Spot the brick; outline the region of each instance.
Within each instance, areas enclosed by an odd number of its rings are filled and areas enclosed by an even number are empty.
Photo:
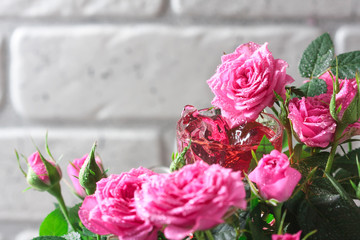
[[[358,26],[344,26],[337,30],[336,34],[334,39],[336,52],[339,53],[347,52],[352,51],[356,51],[360,50],[360,44],[359,46],[360,38],[360,30]]]
[[[0,6],[0,16],[13,17],[15,16],[20,17],[40,17],[51,16],[53,17],[66,16],[70,15],[73,11],[73,0],[54,0],[50,1],[44,0],[34,0],[30,1],[26,0],[2,0]]]
[[[39,235],[39,233],[38,229],[40,225],[40,222],[35,222],[31,221],[27,222],[21,221],[12,221],[7,220],[5,221],[0,221],[0,240],[27,240],[32,239],[37,236]]]
[[[103,160],[105,168],[109,170],[109,174],[117,174],[141,166],[148,167],[161,165],[160,144],[158,133],[154,130],[144,129],[128,130],[110,129],[98,130],[90,129],[78,130],[56,129],[49,129],[49,144],[53,156],[57,159],[62,155],[60,163],[64,178],[68,180],[66,171],[66,167],[71,160],[82,157],[84,154],[89,152],[94,141],[98,140],[98,147],[97,152]],[[0,183],[4,185],[5,183],[9,185],[1,190],[2,194],[0,200],[0,220],[12,220],[16,221],[27,220],[42,220],[53,208],[54,198],[47,193],[30,190],[21,192],[28,187],[26,180],[18,168],[16,159],[13,148],[27,156],[31,154],[35,149],[31,141],[30,135],[43,152],[44,156],[48,156],[43,148],[46,129],[4,129],[0,131],[0,145],[2,156],[0,162],[1,166],[0,171]],[[63,192],[68,205],[72,205],[79,201],[70,193],[66,185],[62,184]]]
[[[172,0],[172,7],[173,11],[181,15],[198,16],[214,18],[218,17],[222,18],[251,19],[279,19],[288,18],[297,19],[305,17],[322,17],[335,18],[350,17],[352,12],[353,5],[355,4],[353,0],[335,1],[337,0],[314,0],[292,1],[290,5],[288,0],[275,0],[271,1],[263,0],[254,0],[250,1],[242,0],[216,0],[212,1],[200,0]]]
[[[145,0],[87,0],[76,0],[77,10],[79,15],[86,16],[93,16],[116,17],[134,17],[134,16],[142,18],[147,17],[157,16],[163,8],[164,4],[164,0],[153,0],[151,1]]]
[[[198,107],[209,107],[212,96],[206,82],[215,71],[223,52],[233,52],[237,45],[251,41],[262,43],[268,40],[270,49],[276,58],[284,58],[290,65],[289,72],[297,78],[297,64],[303,50],[320,32],[313,28],[295,26],[243,27],[208,28],[204,27],[176,28],[156,26],[111,27],[107,26],[32,28],[21,28],[14,33],[11,43],[10,85],[12,102],[16,111],[23,117],[32,119],[92,120],[149,118],[154,119],[177,118],[185,104],[192,104]]]
[[[4,68],[5,62],[5,57],[4,59],[5,54],[5,50],[4,45],[3,36],[0,36],[0,107],[3,107],[3,105],[5,101],[4,97],[6,89],[5,80],[5,66]]]
[[[30,1],[26,0],[2,0],[0,6],[0,16],[10,17],[29,18],[49,17],[53,18],[64,17],[72,17],[76,18],[81,17],[114,17],[118,18],[131,17],[138,17],[140,18],[157,16],[164,7],[164,0],[154,0],[150,1],[142,0],[54,0],[50,1],[44,0],[34,0]]]

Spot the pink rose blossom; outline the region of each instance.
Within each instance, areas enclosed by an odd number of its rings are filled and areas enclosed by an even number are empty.
[[[88,156],[88,154],[85,154],[82,158],[76,159],[75,159],[69,164],[67,168],[67,172],[71,180],[77,194],[82,197],[84,198],[87,195],[83,187],[80,185],[79,180],[79,174],[80,170],[83,165],[85,161]],[[101,161],[97,156],[95,159],[95,160],[101,171],[103,172],[103,169]]]
[[[28,163],[30,167],[33,171],[43,183],[50,186],[52,184],[49,177],[49,174],[42,160],[41,161],[40,153],[38,152],[34,152],[33,154],[28,157]],[[55,163],[55,162],[48,160],[44,160],[50,163],[51,165],[55,166],[58,171],[60,179],[61,177],[61,170]]]
[[[274,59],[271,52],[267,48],[267,43],[261,45],[251,42],[239,46],[234,52],[223,56],[221,65],[217,69],[216,73],[208,80],[208,84],[215,95],[212,104],[222,110],[222,114],[226,119],[231,128],[237,126],[246,122],[255,120],[263,109],[268,106],[271,107],[275,101],[274,91],[284,98],[285,96],[285,85],[294,82],[293,78],[285,73],[288,65],[283,59]]]
[[[288,117],[292,123],[293,129],[297,135],[300,141],[311,147],[327,147],[331,141],[333,141],[334,136],[336,128],[336,123],[330,114],[329,105],[330,99],[330,95],[323,94],[318,96],[298,99],[299,98],[293,98],[289,103],[289,113]]]
[[[135,191],[140,190],[144,182],[148,181],[149,177],[156,174],[150,170],[139,167],[138,169],[133,169],[129,172],[118,175],[111,175],[107,178],[104,178],[97,182],[97,188],[94,194],[86,197],[79,211],[79,216],[83,224],[91,231],[97,234],[103,235],[112,234],[116,235],[121,240],[157,240],[157,233],[158,229],[153,226],[149,221],[144,220],[138,216],[135,207],[135,202],[134,195]]]
[[[284,154],[274,149],[270,154],[264,155],[263,158],[259,161],[258,165],[249,175],[249,179],[256,184],[259,190],[260,195],[265,199],[274,199],[280,202],[286,201],[291,195],[294,189],[301,178],[301,174],[297,170],[290,167],[289,161],[288,157]]]
[[[273,234],[272,236],[272,240],[300,240],[301,236],[301,232],[303,231],[299,231],[298,233],[291,235],[293,234],[285,234],[281,235]]]
[[[205,230],[213,227],[220,223],[224,222],[223,217],[227,213],[234,207],[246,209],[245,191],[241,176],[241,172],[235,172],[230,169],[224,168],[217,164],[209,165],[202,161],[198,161],[193,164],[184,166],[180,170],[167,175],[161,175],[153,176],[150,181],[144,183],[141,191],[137,191],[135,195],[137,212],[144,218],[148,219],[159,227],[165,227],[164,233],[167,238],[176,240],[185,238],[188,235],[198,230]]]

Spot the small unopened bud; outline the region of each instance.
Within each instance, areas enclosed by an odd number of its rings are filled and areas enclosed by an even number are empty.
[[[62,174],[60,169],[55,162],[46,160],[38,150],[30,156],[27,161],[29,166],[27,176],[27,182],[35,189],[42,191],[46,191],[51,188],[61,180]]]
[[[94,193],[96,189],[96,184],[104,175],[102,171],[97,164],[95,158],[95,154],[96,144],[94,144],[91,151],[80,170],[79,177],[79,181],[80,185],[84,188],[87,194],[90,195]]]

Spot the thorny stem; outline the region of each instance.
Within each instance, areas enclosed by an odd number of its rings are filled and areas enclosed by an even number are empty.
[[[206,230],[205,233],[207,237],[208,240],[215,240],[210,230]]]
[[[329,155],[325,169],[325,173],[330,174],[331,172],[332,167],[334,160],[335,155],[338,144],[342,134],[346,127],[347,126],[338,125],[338,126],[336,129],[334,140],[334,141],[331,146],[331,148],[330,155]],[[325,177],[325,174],[324,175]]]
[[[292,158],[293,152],[293,150],[292,135],[290,123],[287,123],[285,127],[286,132],[287,136],[288,144],[289,152],[289,156],[291,156],[290,161],[291,164],[295,163],[293,161],[293,156]]]
[[[282,203],[278,203],[278,205],[274,207],[274,215],[275,219],[276,231],[279,232],[279,231],[281,232],[279,228],[280,228],[281,224],[281,219],[282,217],[281,212],[283,203],[282,205]]]
[[[74,231],[78,231],[80,230],[76,228],[70,220],[69,216],[68,211],[61,193],[61,188],[59,182],[52,187],[52,188],[47,191],[56,198],[59,204],[61,210],[65,218],[70,225]]]

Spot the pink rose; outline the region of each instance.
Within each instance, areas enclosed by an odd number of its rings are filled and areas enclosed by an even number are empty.
[[[286,201],[291,195],[294,189],[301,178],[301,174],[296,170],[290,167],[288,157],[276,150],[273,150],[270,154],[266,154],[259,162],[257,167],[249,174],[249,179],[256,184],[259,190],[260,195],[265,199],[274,199],[280,202]]]
[[[42,160],[39,152],[35,152],[30,156],[28,157],[27,161],[30,168],[29,169],[27,176],[27,180],[30,185],[39,190],[46,190],[50,187],[59,182],[62,176],[61,170],[58,165],[57,166],[55,162],[49,160],[43,159],[47,164],[48,162],[48,166],[47,168]],[[40,182],[38,180],[39,178]]]
[[[336,123],[330,114],[329,105],[330,99],[330,95],[323,94],[318,96],[298,99],[299,98],[293,98],[289,103],[289,113],[288,117],[292,123],[293,129],[297,135],[300,141],[311,147],[327,147],[333,140],[336,128]]]
[[[86,197],[79,211],[79,216],[83,224],[91,231],[97,234],[103,235],[112,234],[116,235],[121,240],[145,240],[157,239],[157,233],[158,229],[153,226],[149,221],[144,220],[138,216],[135,207],[134,192],[140,190],[144,182],[148,181],[149,177],[156,174],[154,172],[140,167],[137,169],[133,169],[129,172],[118,175],[111,175],[107,178],[104,178],[97,182],[97,188],[94,194]]]
[[[82,157],[83,158],[75,159],[69,164],[67,168],[67,172],[70,178],[75,189],[75,192],[81,197],[85,198],[87,194],[86,193],[83,187],[80,185],[79,180],[79,174],[80,170],[83,165],[85,161],[88,156],[88,154],[86,154]],[[101,160],[97,157],[96,156],[95,160],[101,171],[103,172],[103,169]]]
[[[144,183],[142,189],[135,194],[137,211],[142,217],[148,219],[159,227],[165,227],[164,233],[167,238],[172,239],[183,239],[188,235],[198,230],[203,230],[211,228],[220,223],[224,222],[223,217],[227,213],[234,207],[246,209],[245,191],[241,176],[241,172],[235,172],[230,169],[224,168],[217,164],[209,165],[202,161],[198,161],[193,164],[187,165],[177,171],[167,175],[161,175],[153,176],[150,181]]]
[[[291,235],[293,234],[285,234],[281,235],[273,234],[272,236],[272,240],[300,240],[301,235],[301,231],[298,232],[298,233]]]
[[[234,53],[222,56],[222,63],[217,69],[216,73],[208,80],[208,84],[215,95],[212,104],[222,110],[222,114],[226,119],[231,128],[256,119],[261,111],[267,106],[271,107],[275,101],[274,91],[284,98],[285,96],[285,85],[294,82],[293,78],[285,73],[288,65],[283,59],[274,59],[271,52],[267,48],[267,43],[261,45],[251,42],[239,46]]]

